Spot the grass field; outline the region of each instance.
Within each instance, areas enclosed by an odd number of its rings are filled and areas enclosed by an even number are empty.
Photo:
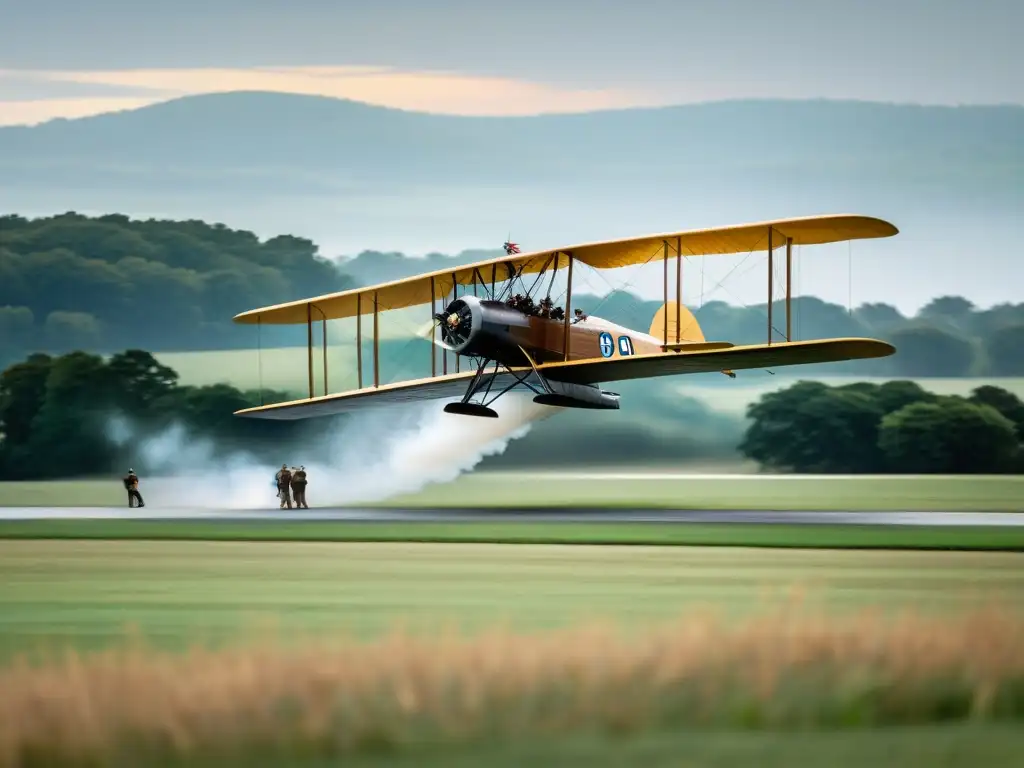
[[[1024,511],[1024,476],[899,476],[829,477],[786,475],[721,475],[673,474],[605,469],[567,473],[541,472],[472,472],[449,483],[430,485],[418,492],[391,497],[378,506],[415,507],[570,507],[651,507],[697,509],[929,510]],[[67,506],[124,506],[126,497],[117,477],[104,480],[0,483],[0,506],[62,507]],[[168,506],[169,500],[195,496],[192,492],[182,494],[183,481],[142,478],[142,490],[151,507]],[[344,505],[344,487],[320,487],[315,468],[311,468],[308,498],[312,506]],[[268,491],[267,506],[277,502]],[[204,496],[195,503],[206,504],[210,500]]]
[[[815,551],[728,548],[113,541],[24,541],[0,541],[0,640],[4,657],[72,646],[84,650],[114,649],[96,656],[54,656],[39,666],[0,665],[0,765],[133,764],[276,765],[520,765],[527,761],[564,765],[863,765],[1014,765],[1024,743],[1018,721],[1024,714],[1024,575],[1018,553]],[[210,650],[180,651],[198,641]]]
[[[0,640],[7,655],[48,643],[71,642],[93,648],[116,641],[129,623],[162,644],[179,647],[198,637],[229,639],[260,626],[276,624],[289,634],[344,630],[363,636],[383,633],[400,621],[417,630],[435,630],[449,622],[477,628],[502,621],[518,628],[564,627],[589,618],[607,618],[639,626],[706,606],[740,616],[761,609],[763,600],[781,599],[791,588],[804,592],[811,604],[839,612],[873,606],[944,611],[991,599],[1024,609],[1023,556],[1010,553],[783,550],[730,548],[562,546],[386,543],[279,543],[147,541],[0,541]]]

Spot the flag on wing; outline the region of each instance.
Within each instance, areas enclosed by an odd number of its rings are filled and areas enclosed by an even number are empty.
[[[504,249],[507,255],[520,254],[520,249],[518,245],[514,243],[507,241],[502,245],[504,245]]]

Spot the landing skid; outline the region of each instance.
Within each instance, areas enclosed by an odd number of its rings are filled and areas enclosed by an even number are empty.
[[[523,385],[534,393],[533,402],[552,407],[604,410],[618,409],[618,394],[603,391],[593,387],[549,380],[541,374],[532,358],[523,348],[519,349],[530,365],[529,370],[515,370],[497,361],[484,359],[479,365],[461,402],[447,404],[444,409],[446,413],[489,418],[497,418],[498,414],[489,406],[518,385]],[[502,368],[515,380],[491,397],[491,388]],[[493,363],[494,370],[486,374],[483,372]],[[532,377],[536,384],[530,382]]]
[[[541,375],[529,354],[520,347],[521,352],[530,363],[530,369],[526,371],[516,371],[496,360],[485,359],[480,362],[463,398],[460,402],[447,404],[444,409],[445,413],[490,418],[497,418],[498,414],[489,406],[518,385],[524,385],[538,396],[550,395],[555,396],[546,379]],[[491,397],[491,388],[502,369],[513,377],[514,381]],[[540,388],[530,382],[531,376],[536,377]],[[485,374],[486,369],[493,364],[493,371]],[[480,399],[474,400],[478,395]]]
[[[485,405],[469,402],[459,402],[445,404],[444,410],[446,413],[489,418],[498,418],[497,412]]]

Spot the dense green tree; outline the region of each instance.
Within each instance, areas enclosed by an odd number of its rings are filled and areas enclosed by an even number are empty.
[[[108,373],[117,384],[116,406],[128,414],[134,415],[149,414],[157,415],[153,410],[156,404],[173,393],[177,385],[178,375],[173,369],[161,364],[148,352],[141,350],[129,350],[112,356],[106,366]]]
[[[919,326],[898,330],[891,333],[888,340],[896,347],[897,351],[892,363],[902,376],[921,377],[961,377],[969,374],[975,359],[975,350],[971,341],[938,328]]]
[[[877,446],[877,431],[883,410],[870,394],[852,389],[834,389],[818,382],[800,382],[788,388],[767,394],[748,407],[747,415],[752,421],[739,447],[742,454],[766,467],[783,470],[816,473],[849,472],[869,472],[879,469],[880,457]]]
[[[1001,327],[994,330],[986,340],[985,349],[989,371],[993,374],[999,376],[1024,376],[1024,323]]]
[[[129,346],[160,350],[229,348],[249,344],[251,337],[230,321],[241,310],[349,287],[354,283],[328,260],[321,257],[312,241],[285,235],[261,241],[252,233],[194,221],[138,221],[117,214],[95,218],[69,213],[41,219],[5,217],[0,232],[0,306],[25,307],[32,313],[33,323],[6,335],[5,346],[23,351],[39,348],[38,339],[53,353],[85,348],[99,353]],[[281,331],[271,328],[265,342],[273,344]],[[59,327],[51,331],[42,328],[52,316]],[[87,331],[82,315],[90,315],[95,321]]]
[[[917,382],[906,380],[891,380],[880,384],[872,382],[857,382],[836,387],[837,391],[852,391],[862,393],[872,398],[878,405],[883,415],[894,412],[914,402],[932,402],[938,399],[938,396],[924,389]]]
[[[62,468],[66,474],[89,474],[105,470],[111,447],[102,428],[102,417],[113,405],[117,386],[101,357],[81,352],[75,352],[53,359],[48,372],[44,400],[32,423],[28,446],[35,463],[29,473],[43,477],[55,467]]]
[[[0,470],[10,476],[22,475],[30,457],[28,445],[31,439],[33,423],[46,398],[46,387],[52,361],[49,356],[37,354],[20,363],[10,366],[0,374]]]
[[[1019,439],[1024,442],[1024,402],[1014,394],[1002,388],[990,385],[984,385],[973,390],[969,398],[970,402],[980,405],[988,405],[996,410],[1008,419],[1015,425]]]
[[[176,424],[186,429],[189,435],[209,438],[223,448],[242,448],[256,456],[273,453],[276,462],[281,445],[292,445],[337,425],[331,418],[317,424],[238,419],[233,412],[259,403],[261,392],[241,392],[227,385],[180,387],[177,373],[143,350],[127,350],[108,359],[78,351],[58,357],[35,355],[6,369],[0,376],[0,479],[19,479],[75,476],[108,472],[138,453],[140,439]],[[128,440],[111,426],[117,418],[126,419],[133,437]],[[271,402],[287,399],[286,393],[264,392],[262,396]]]
[[[1024,469],[1017,446],[1024,426],[1024,404],[1014,394],[994,386],[977,387],[969,399],[939,395],[923,390],[916,382],[895,380],[883,383],[860,382],[834,387],[807,380],[765,395],[748,407],[749,424],[739,451],[767,468],[803,472],[1004,472]],[[884,441],[880,431],[886,426]]]
[[[886,333],[906,324],[907,320],[896,307],[883,303],[868,303],[858,307],[853,314],[863,326],[875,333]]]
[[[945,398],[939,402],[913,403],[884,417],[879,428],[879,446],[891,471],[911,474],[942,473],[999,473],[1013,468],[1017,461],[1019,443],[1013,423],[991,406],[971,403],[958,398]]]
[[[969,322],[976,309],[973,303],[962,297],[956,296],[943,296],[934,299],[921,309],[918,316],[930,321],[948,324],[951,328],[963,328],[966,322]]]

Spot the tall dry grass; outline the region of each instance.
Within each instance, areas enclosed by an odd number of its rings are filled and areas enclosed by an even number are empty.
[[[269,643],[228,650],[196,649],[181,655],[152,652],[139,645],[87,656],[72,654],[42,663],[18,662],[0,671],[0,762],[3,766],[156,764],[196,758],[220,762],[229,758],[326,757],[444,741],[556,736],[580,727],[624,733],[646,728],[864,726],[946,720],[1024,718],[1024,618],[993,608],[954,617],[869,616],[847,619],[778,613],[736,625],[709,616],[688,618],[650,632],[627,633],[610,626],[592,626],[527,637],[500,630],[473,636],[446,635],[426,640],[399,633],[374,643],[324,642],[295,648]]]

